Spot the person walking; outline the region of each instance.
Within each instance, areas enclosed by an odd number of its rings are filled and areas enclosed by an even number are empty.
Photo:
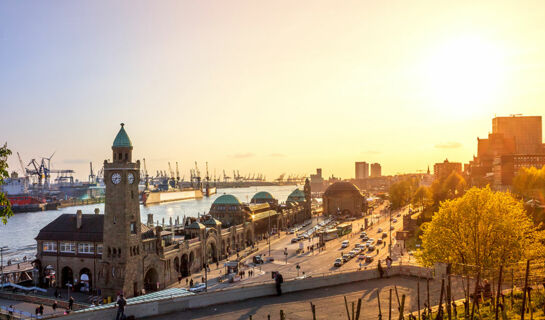
[[[178,283],[181,284],[182,277],[180,273],[178,276]]]
[[[43,316],[44,308],[43,304],[39,304],[41,305],[38,307],[39,314],[42,316]]]
[[[189,283],[189,286],[192,287],[193,287],[194,283],[192,278]]]
[[[74,297],[73,299],[72,295],[69,299],[69,304],[68,308],[69,310],[73,310]]]
[[[382,277],[383,279],[384,271],[382,267],[381,262],[382,261],[378,260],[378,263],[377,268],[381,279]]]
[[[117,314],[116,316],[116,320],[124,320],[125,316],[124,313],[124,309],[126,304],[126,300],[124,298],[123,294],[120,294],[119,298],[116,303],[118,306]]]
[[[279,297],[282,293],[281,289],[281,285],[283,282],[283,278],[282,276],[278,271],[275,276],[275,281],[277,294]]]
[[[56,299],[52,305],[53,312],[55,312],[57,308],[57,302]]]

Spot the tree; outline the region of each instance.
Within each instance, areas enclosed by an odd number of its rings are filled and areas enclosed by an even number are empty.
[[[416,190],[419,184],[418,180],[414,178],[406,178],[391,185],[389,191],[389,196],[391,204],[393,209],[397,209],[409,203],[409,202],[413,197],[414,190]]]
[[[545,166],[540,169],[533,167],[525,168],[521,168],[518,172],[513,181],[513,190],[524,199],[544,199],[545,193]]]
[[[4,180],[9,177],[7,159],[8,156],[11,155],[11,151],[7,148],[7,144],[4,144],[4,146],[0,148],[0,185],[4,184]],[[7,224],[7,219],[13,215],[9,201],[4,193],[0,191],[0,217],[3,224]]]
[[[477,266],[481,268],[488,268],[532,258],[543,255],[543,232],[536,229],[532,221],[525,213],[522,202],[514,198],[511,194],[502,192],[494,192],[488,187],[481,189],[474,187],[466,192],[462,197],[442,202],[438,212],[434,216],[431,222],[422,224],[422,250],[417,253],[417,258],[425,265],[431,265],[437,262],[452,263],[455,267],[460,264]]]
[[[433,204],[433,196],[431,191],[429,187],[421,186],[419,186],[416,190],[413,196],[413,204],[416,205],[420,205],[421,208],[424,208],[432,204]]]

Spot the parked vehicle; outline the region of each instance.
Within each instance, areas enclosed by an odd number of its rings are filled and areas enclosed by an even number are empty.
[[[378,228],[377,233],[379,233],[383,232],[383,229],[382,228]]]
[[[301,239],[298,237],[294,238],[292,238],[291,243],[296,243]]]
[[[256,264],[263,264],[264,262],[264,261],[261,255],[257,255],[253,257],[253,262]]]
[[[342,266],[343,262],[344,261],[340,258],[337,258],[334,263],[334,267],[338,267]]]
[[[198,283],[200,282],[196,283],[189,289],[190,292],[194,292],[196,293],[200,292],[204,292],[206,288],[206,285],[203,283]]]
[[[379,245],[383,243],[383,240],[381,239],[377,239],[376,244]]]

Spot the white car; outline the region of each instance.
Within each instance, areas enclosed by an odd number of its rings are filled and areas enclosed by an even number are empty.
[[[378,228],[377,233],[382,233],[383,231],[383,229],[382,228]]]
[[[349,240],[344,240],[341,244],[341,248],[347,248],[349,245]]]
[[[196,283],[197,284],[193,284],[195,285],[188,290],[191,292],[197,293],[200,292],[204,292],[206,288],[206,285],[203,283]]]

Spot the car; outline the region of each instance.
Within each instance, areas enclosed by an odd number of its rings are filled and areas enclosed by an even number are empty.
[[[204,292],[206,288],[206,285],[203,283],[196,282],[189,290],[191,292],[197,293],[200,292]]]
[[[382,228],[378,228],[377,233],[379,233],[383,232],[383,229]]]
[[[264,262],[264,261],[261,255],[257,255],[253,257],[253,263],[258,264],[263,264]]]
[[[367,240],[367,243],[372,244],[373,244],[375,240],[372,238],[371,238]]]
[[[366,256],[365,258],[365,262],[368,263],[374,262],[373,261],[373,257],[371,256]]]
[[[398,212],[397,217],[401,217],[401,213],[399,213]]]
[[[393,220],[394,223],[397,223],[398,220],[395,218]]]
[[[349,245],[349,240],[344,240],[341,244],[341,248],[347,248]]]
[[[376,244],[379,245],[383,243],[383,240],[381,239],[377,239]]]
[[[371,245],[370,245],[368,249],[369,252],[375,251],[375,246]]]
[[[366,259],[366,255],[362,254],[361,253],[358,257],[358,260],[365,260]]]
[[[340,258],[337,258],[334,263],[334,267],[338,267],[342,266],[343,262],[344,261]]]
[[[363,245],[360,243],[356,243],[354,247],[355,248],[359,248]]]
[[[291,239],[291,243],[296,243],[301,239],[298,237],[293,238]]]
[[[342,256],[342,259],[343,263],[347,262],[349,261],[351,257],[349,255],[345,254]]]
[[[385,232],[382,233],[382,238],[387,238],[388,236],[389,235]]]
[[[359,237],[362,238],[367,237],[367,234],[362,232],[362,234],[361,232]]]
[[[394,230],[395,229],[393,225],[392,227],[391,225],[390,230]]]

